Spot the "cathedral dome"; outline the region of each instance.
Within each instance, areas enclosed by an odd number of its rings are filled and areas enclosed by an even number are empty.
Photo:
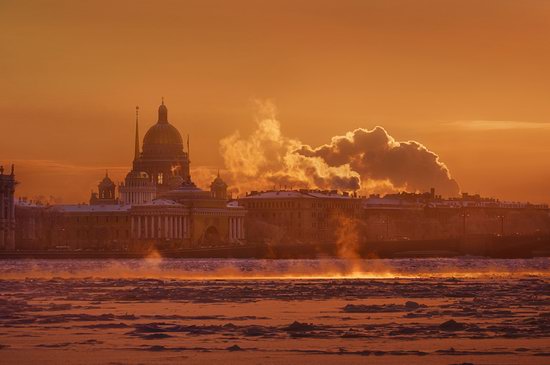
[[[145,172],[141,171],[132,170],[126,175],[126,179],[143,179],[150,180],[150,179],[149,175]]]
[[[163,101],[158,110],[158,122],[150,128],[146,133],[143,140],[143,152],[145,155],[152,154],[156,155],[161,154],[171,154],[181,152],[183,151],[183,141],[181,135],[177,129],[168,122],[167,113],[167,109]]]
[[[170,124],[166,123],[165,124],[157,123],[150,128],[147,132],[144,138],[143,147],[145,150],[147,145],[181,145],[183,149],[183,141],[181,136],[179,132],[175,127]]]
[[[228,187],[226,183],[222,180],[218,171],[218,174],[211,184],[211,188],[226,188]]]

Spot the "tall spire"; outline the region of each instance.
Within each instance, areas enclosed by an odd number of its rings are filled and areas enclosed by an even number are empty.
[[[136,116],[135,135],[135,146],[134,161],[138,159],[140,154],[140,150],[139,133],[138,117],[139,115],[139,106],[136,106]]]
[[[188,159],[190,162],[190,149],[189,134],[187,136],[187,147]]]

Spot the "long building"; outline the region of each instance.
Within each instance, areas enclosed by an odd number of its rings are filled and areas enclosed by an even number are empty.
[[[254,191],[239,199],[238,203],[248,211],[246,226],[250,241],[278,244],[332,243],[338,239],[338,228],[360,217],[361,209],[361,200],[354,195],[334,191],[308,190]]]
[[[15,183],[13,168],[11,174],[0,173],[1,223],[0,247],[7,249],[20,248],[87,250],[141,250],[153,248],[168,249],[240,245],[248,242],[285,245],[332,244],[350,240],[362,246],[370,242],[440,240],[455,240],[477,235],[506,236],[550,235],[550,216],[548,206],[514,202],[506,202],[464,193],[461,197],[445,199],[435,194],[435,190],[425,193],[403,193],[363,197],[333,190],[285,190],[253,191],[234,201],[229,200],[226,184],[219,175],[212,182],[209,190],[203,190],[195,185],[189,172],[189,138],[185,147],[180,132],[169,121],[167,107],[163,100],[158,110],[158,119],[147,131],[140,146],[138,108],[136,112],[134,156],[132,166],[124,181],[117,186],[107,171],[87,204],[46,206],[21,200],[14,211],[13,194]],[[18,222],[15,227],[15,210]]]
[[[371,195],[363,201],[366,240],[415,240],[456,238],[475,235],[488,235],[501,236],[550,234],[550,218],[548,205],[501,201],[493,198],[485,198],[480,196],[463,193],[461,197],[444,199],[432,190],[429,194],[406,193],[390,194],[385,196]]]

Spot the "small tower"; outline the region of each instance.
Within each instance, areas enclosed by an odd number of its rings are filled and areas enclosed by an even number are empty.
[[[98,195],[92,193],[90,200],[90,205],[98,205],[103,204],[101,205],[112,204],[117,204],[117,200],[115,197],[116,184],[110,179],[108,175],[108,171],[107,170],[104,179],[98,184]]]
[[[222,199],[226,200],[227,198],[227,184],[221,179],[220,174],[218,169],[218,173],[217,176],[211,184],[210,187],[212,197],[216,198],[217,199]]]
[[[4,174],[4,166],[0,166],[0,250],[11,250],[15,249],[15,198],[14,200],[15,187],[17,183],[15,179],[14,165],[12,165],[10,174]]]
[[[139,106],[136,106],[136,112],[135,131],[135,146],[134,157],[134,161],[138,160],[140,156],[140,150],[139,131],[139,126],[138,122],[139,112]]]

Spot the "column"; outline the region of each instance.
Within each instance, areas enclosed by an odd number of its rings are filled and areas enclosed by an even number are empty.
[[[176,227],[175,223],[176,219],[176,216],[172,216],[171,219],[171,237],[175,239],[176,237],[177,239],[177,235],[175,231]]]
[[[133,216],[130,217],[131,222],[130,235],[131,238],[134,238],[136,234],[135,233],[135,217]]]
[[[168,216],[165,216],[164,219],[164,238],[171,238],[169,237]]]
[[[149,217],[150,219],[151,226],[150,227],[150,238],[154,238],[153,239],[156,237],[155,234],[155,225],[156,217],[157,216],[153,215]]]
[[[149,238],[148,225],[149,227],[148,220],[149,222],[148,216],[144,216],[144,238],[147,239]]]
[[[244,240],[245,238],[244,221],[243,217],[240,217],[239,220],[240,220],[241,234],[241,240]]]
[[[172,216],[171,219],[171,235],[173,239],[177,239],[178,238],[177,231],[177,216]]]
[[[235,220],[236,221],[237,233],[237,239],[240,239],[241,234],[240,230],[241,230],[240,224],[240,220],[237,216]]]
[[[162,238],[162,229],[161,224],[162,226],[161,217],[159,214],[157,217],[157,238]]]
[[[189,238],[190,236],[190,227],[189,216],[185,216],[182,221],[183,221],[183,237],[185,238]]]
[[[141,216],[137,216],[137,238],[140,239],[141,239]]]

